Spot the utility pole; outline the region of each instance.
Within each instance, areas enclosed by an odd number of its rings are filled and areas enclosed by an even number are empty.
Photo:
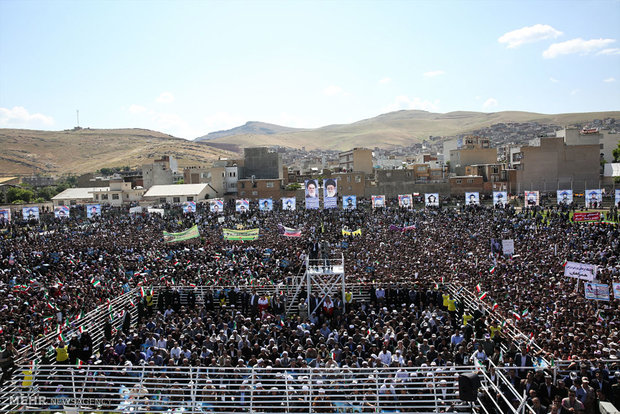
[[[79,110],[76,110],[77,116],[77,126],[79,129]]]

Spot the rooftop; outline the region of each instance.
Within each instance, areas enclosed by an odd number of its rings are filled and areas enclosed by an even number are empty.
[[[205,183],[200,184],[183,184],[161,185],[156,185],[151,187],[144,195],[144,197],[156,197],[179,196],[187,196],[198,195],[204,191],[209,185]]]

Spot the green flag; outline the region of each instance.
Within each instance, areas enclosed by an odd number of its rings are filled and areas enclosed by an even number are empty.
[[[197,224],[183,232],[175,233],[170,233],[165,231],[163,232],[164,242],[169,243],[183,241],[199,237],[200,235]]]

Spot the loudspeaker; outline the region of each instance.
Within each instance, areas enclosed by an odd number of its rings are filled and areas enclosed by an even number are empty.
[[[467,373],[459,375],[459,397],[461,401],[466,401],[473,402],[477,400],[478,389],[480,386],[480,380],[478,374],[474,373]]]

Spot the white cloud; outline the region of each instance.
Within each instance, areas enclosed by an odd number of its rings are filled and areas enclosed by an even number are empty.
[[[31,113],[23,107],[19,106],[16,106],[11,109],[0,107],[0,126],[7,128],[32,128],[47,127],[54,124],[54,119],[50,116],[45,115],[38,113]]]
[[[498,101],[494,98],[489,98],[482,104],[483,109],[489,109],[494,108],[498,106]]]
[[[418,97],[410,98],[404,95],[396,97],[394,102],[386,107],[382,109],[382,113],[391,112],[399,110],[419,110],[434,111],[438,111],[440,101],[436,99],[433,101],[428,100],[424,100]]]
[[[574,54],[578,54],[585,55],[606,47],[615,42],[615,39],[598,39],[584,40],[580,38],[569,40],[564,42],[551,44],[548,49],[543,52],[543,57],[548,59],[557,57],[561,55]]]
[[[146,108],[143,106],[135,104],[132,104],[128,109],[128,111],[132,114],[139,114],[147,112],[147,108]]]
[[[620,48],[606,48],[608,49],[604,49],[598,52],[597,55],[616,55],[620,54]]]
[[[338,86],[334,85],[330,85],[323,90],[323,94],[329,96],[347,95],[346,94],[342,88]]]
[[[523,27],[523,28],[508,32],[501,36],[498,40],[498,42],[507,44],[507,48],[515,48],[523,44],[530,43],[552,38],[556,38],[563,33],[548,25],[536,24],[537,25]]]
[[[381,84],[386,84],[390,82],[391,82],[391,78],[387,77],[380,79],[379,82]]]
[[[434,71],[429,71],[424,73],[423,75],[426,77],[436,77],[445,74],[445,71],[441,70],[436,70]]]
[[[559,80],[552,77],[550,77],[550,81],[554,83],[559,83]]]
[[[157,103],[170,103],[174,102],[175,98],[173,94],[169,92],[164,92],[160,94],[160,95],[156,100]]]
[[[615,78],[611,77],[610,78],[604,79],[603,82],[610,83],[615,82],[616,80]]]

